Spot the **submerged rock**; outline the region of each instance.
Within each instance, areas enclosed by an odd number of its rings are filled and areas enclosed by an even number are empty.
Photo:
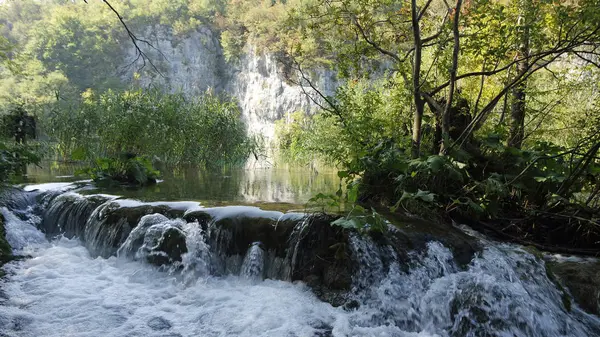
[[[255,242],[249,247],[241,267],[240,276],[252,280],[263,280],[264,276],[264,266],[265,262],[264,251],[262,247],[260,242]]]
[[[550,272],[557,276],[558,280],[569,290],[574,300],[580,307],[588,312],[596,315],[600,315],[600,262],[578,261],[548,261],[546,265]]]
[[[171,323],[167,320],[161,317],[152,317],[147,323],[147,324],[151,329],[156,331],[169,329],[172,327]]]
[[[52,198],[49,202],[48,208],[43,213],[42,222],[40,227],[46,235],[51,236],[61,234],[68,238],[79,237],[83,237],[86,223],[97,207],[114,198],[101,195],[94,195],[86,196],[76,193],[65,193]]]
[[[158,243],[152,247],[147,257],[148,262],[159,266],[164,265],[171,264],[175,262],[181,262],[183,253],[187,253],[186,238],[185,234],[178,228],[172,227],[165,230],[155,242]]]
[[[477,252],[481,252],[482,248],[479,240],[454,227],[450,224],[405,217],[401,215],[386,212],[382,214],[399,230],[396,234],[386,237],[397,252],[404,252],[404,256],[410,251],[416,250],[420,251],[424,250],[428,242],[433,241],[437,241],[450,248],[453,254],[454,259],[459,266],[464,267],[469,264]]]

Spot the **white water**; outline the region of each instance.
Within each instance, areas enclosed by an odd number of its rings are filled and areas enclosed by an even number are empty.
[[[380,328],[362,330],[348,325],[348,313],[318,300],[303,284],[269,280],[257,282],[238,277],[217,278],[211,277],[198,278],[192,284],[142,263],[115,257],[93,259],[80,241],[61,238],[49,243],[32,242],[25,248],[32,258],[23,261],[10,263],[4,267],[10,276],[0,282],[0,288],[7,297],[0,306],[0,335],[36,337],[43,336],[115,336],[253,336],[314,336],[329,326],[335,336],[387,336],[379,334]],[[31,231],[31,224],[17,220],[11,216],[8,228],[9,232]],[[430,336],[425,333],[405,336]]]
[[[243,260],[242,267],[240,272],[240,276],[244,278],[255,280],[262,280],[264,273],[264,251],[260,246],[258,242],[251,244],[248,250],[246,255]]]
[[[381,259],[382,252],[367,240],[353,239],[353,246],[364,268],[356,283],[355,297],[360,303],[360,309],[345,311],[318,300],[307,287],[299,283],[256,279],[257,269],[262,252],[259,246],[249,248],[242,277],[210,277],[204,270],[210,260],[199,226],[184,225],[189,251],[184,258],[184,276],[161,271],[142,262],[119,258],[92,258],[80,241],[61,238],[49,243],[32,225],[36,220],[22,221],[3,208],[11,243],[19,244],[19,252],[30,254],[31,259],[10,263],[4,267],[10,276],[0,282],[0,336],[30,337],[51,336],[97,337],[110,336],[186,336],[263,336],[284,337],[337,336],[398,336],[549,336],[598,336],[599,319],[581,312],[576,306],[570,315],[561,305],[560,293],[545,276],[543,267],[530,254],[510,246],[490,246],[465,271],[454,266],[451,252],[440,243],[430,242],[426,252],[413,254],[412,265],[407,274],[396,262],[386,269]]]

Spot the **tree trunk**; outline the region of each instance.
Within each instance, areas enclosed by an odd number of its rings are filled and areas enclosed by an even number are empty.
[[[456,3],[453,28],[454,45],[452,59],[452,65],[450,71],[450,78],[449,91],[443,113],[441,118],[442,130],[442,137],[440,151],[440,155],[444,155],[448,152],[450,145],[450,113],[455,89],[458,65],[458,58],[460,49],[459,30],[459,25],[460,13],[462,5],[462,0],[457,0]]]
[[[511,90],[512,101],[510,115],[510,131],[507,145],[513,147],[520,149],[524,138],[525,110],[526,110],[526,96],[525,92],[527,87],[526,82],[522,81]],[[521,41],[516,58],[524,60],[516,64],[518,77],[522,75],[528,70],[528,63],[527,58],[529,55],[529,24],[526,18],[529,16],[530,8],[529,4],[531,0],[519,0],[520,11],[519,22],[518,22],[521,33]]]
[[[508,146],[514,147],[520,149],[522,146],[524,135],[525,107],[525,94],[526,84],[522,83],[513,88],[511,93],[512,97],[512,101],[510,117],[511,117],[509,140],[508,141]]]
[[[412,141],[412,158],[418,158],[420,155],[421,140],[422,132],[422,120],[425,102],[421,96],[420,85],[421,60],[422,46],[419,22],[419,15],[416,0],[411,0],[411,7],[412,27],[414,39],[414,49],[413,74],[413,97],[415,105],[415,110],[413,118]]]

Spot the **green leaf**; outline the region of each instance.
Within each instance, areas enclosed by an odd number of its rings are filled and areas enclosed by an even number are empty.
[[[445,159],[441,156],[431,156],[427,159],[427,164],[428,162],[429,166],[433,173],[437,173],[441,170],[445,163]]]
[[[79,147],[73,151],[71,155],[71,158],[74,160],[78,161],[82,161],[86,159],[87,157],[87,150],[83,147]]]
[[[435,197],[435,194],[428,191],[424,191],[419,189],[417,193],[414,196],[415,199],[420,199],[426,202],[433,202]]]
[[[348,189],[347,194],[348,202],[353,204],[356,203],[358,196],[358,184],[354,184],[353,186]]]
[[[332,222],[332,226],[333,225],[348,229],[361,229],[363,226],[357,218],[354,217],[349,219],[343,218],[338,219]]]

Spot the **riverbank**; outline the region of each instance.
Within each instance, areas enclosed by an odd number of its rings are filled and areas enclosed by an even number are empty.
[[[413,214],[419,217],[452,223],[466,224],[501,241],[512,242],[552,252],[593,256],[600,256],[600,214],[597,172],[600,168],[586,156],[571,159],[580,163],[577,169],[572,169],[562,156],[568,155],[561,153],[555,155],[547,150],[519,150],[498,145],[486,149],[487,155],[473,156],[461,163],[457,157],[435,155],[412,160],[406,158],[391,145],[369,155],[362,167],[358,166],[356,171],[343,171],[340,176],[345,177],[349,186],[358,185],[359,202],[364,205],[391,208],[393,212]]]

